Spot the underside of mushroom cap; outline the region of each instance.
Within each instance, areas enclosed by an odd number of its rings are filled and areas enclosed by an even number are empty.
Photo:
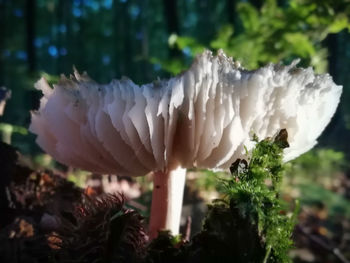
[[[80,75],[76,70],[69,80],[63,76],[58,84],[51,88],[43,78],[34,85],[43,92],[39,110],[32,113],[31,131],[37,135],[37,142],[41,148],[62,163],[98,173],[115,173],[134,176],[143,175],[151,171],[167,171],[179,166],[186,168],[196,167],[205,168],[227,168],[248,149],[254,147],[250,137],[255,134],[260,138],[272,137],[279,129],[288,129],[290,147],[285,150],[285,161],[291,160],[316,145],[316,140],[332,117],[339,102],[342,87],[335,85],[330,75],[315,75],[311,68],[304,69],[296,67],[297,61],[288,66],[270,64],[254,71],[246,71],[221,51],[214,57],[210,51],[206,51],[196,58],[190,69],[171,79],[138,86],[128,79],[115,80],[105,85],[97,84],[85,74]]]

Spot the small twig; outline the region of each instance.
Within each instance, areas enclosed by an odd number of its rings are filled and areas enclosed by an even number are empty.
[[[318,245],[325,250],[333,254],[340,262],[345,263],[350,263],[350,261],[346,259],[344,255],[341,253],[339,249],[335,247],[335,248],[328,245],[322,240],[321,239],[314,235],[309,234],[301,225],[297,225],[296,228],[297,229],[305,236],[309,238],[310,240]]]

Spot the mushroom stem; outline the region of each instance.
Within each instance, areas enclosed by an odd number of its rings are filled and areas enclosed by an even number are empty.
[[[150,240],[156,238],[159,230],[170,230],[173,236],[179,234],[179,230],[182,206],[183,197],[186,173],[186,169],[179,167],[176,169],[171,171],[163,172],[162,171],[154,172],[152,201],[149,231]]]

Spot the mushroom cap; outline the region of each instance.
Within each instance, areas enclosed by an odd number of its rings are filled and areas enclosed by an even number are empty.
[[[139,86],[128,79],[114,80],[105,85],[97,84],[85,74],[80,75],[76,70],[70,80],[62,76],[58,83],[51,88],[43,77],[34,86],[43,93],[39,110],[32,113],[31,131],[37,135],[36,140],[40,147],[61,163],[98,173],[114,173],[134,176],[143,175],[151,171],[167,171],[179,166],[186,168],[196,167],[203,168],[227,168],[238,158],[242,157],[245,151],[244,147],[250,149],[255,145],[251,140],[252,133],[261,138],[271,137],[281,129],[287,129],[290,147],[285,149],[284,156],[286,162],[309,150],[317,143],[317,139],[334,114],[340,99],[342,87],[336,85],[328,74],[316,75],[311,68],[296,68],[297,60],[287,67],[280,64],[270,64],[254,71],[247,71],[221,51],[214,57],[210,51],[206,51],[195,59],[190,69],[168,80],[159,81]]]

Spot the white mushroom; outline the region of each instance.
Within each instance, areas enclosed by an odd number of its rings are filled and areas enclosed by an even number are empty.
[[[31,131],[37,135],[37,143],[59,162],[101,174],[110,173],[138,176],[154,171],[154,187],[151,213],[150,232],[151,238],[155,237],[159,229],[169,229],[174,234],[178,234],[186,167],[215,168],[225,169],[244,153],[244,145],[250,150],[253,146],[250,139],[253,132],[260,138],[272,136],[280,129],[287,128],[290,147],[285,150],[285,161],[290,160],[309,150],[316,144],[316,140],[332,117],[339,102],[342,86],[336,86],[329,75],[315,75],[311,68],[303,69],[296,67],[297,61],[288,66],[270,64],[255,71],[244,70],[235,62],[221,51],[214,57],[209,50],[197,57],[190,69],[171,79],[138,86],[128,79],[114,80],[109,84],[101,85],[94,82],[86,74],[80,75],[76,71],[70,80],[62,77],[59,83],[52,89],[43,78],[34,85],[45,94],[41,100],[40,109],[32,114]]]

